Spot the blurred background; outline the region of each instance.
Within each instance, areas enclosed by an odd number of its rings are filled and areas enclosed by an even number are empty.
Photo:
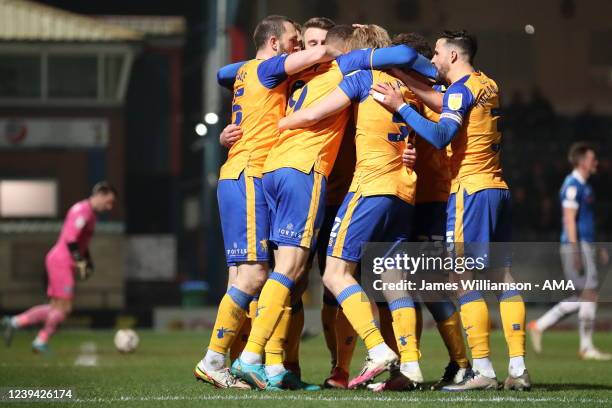
[[[227,153],[218,143],[219,132],[229,122],[230,93],[216,86],[215,71],[224,64],[253,57],[251,34],[258,20],[269,14],[283,14],[301,23],[314,16],[326,16],[338,23],[377,23],[393,33],[418,31],[434,42],[439,30],[465,28],[478,36],[479,49],[475,65],[498,82],[503,98],[503,157],[505,173],[513,192],[515,239],[519,241],[558,241],[560,222],[558,190],[570,168],[565,155],[572,141],[589,140],[599,148],[600,172],[591,180],[597,196],[598,241],[609,241],[612,237],[611,155],[612,151],[612,2],[601,0],[555,0],[496,2],[481,0],[376,0],[306,0],[291,2],[280,0],[139,1],[0,0],[0,312],[15,312],[45,300],[44,255],[57,238],[66,209],[88,195],[93,184],[105,178],[119,188],[119,206],[99,221],[91,251],[98,271],[92,279],[79,285],[72,324],[95,327],[114,325],[119,318],[140,326],[195,327],[208,325],[209,320],[190,307],[214,305],[225,291],[226,275],[216,201],[217,172]],[[321,301],[316,270],[306,302],[315,307]]]

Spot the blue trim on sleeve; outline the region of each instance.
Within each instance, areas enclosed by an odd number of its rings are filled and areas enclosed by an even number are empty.
[[[358,293],[363,292],[363,290],[359,284],[355,284],[350,286],[346,288],[337,296],[337,300],[340,305],[349,297],[353,295]]]
[[[483,296],[481,292],[479,291],[470,291],[459,298],[458,301],[460,305],[464,305],[470,302],[479,301],[479,300],[483,300]]]
[[[269,89],[273,89],[287,79],[287,74],[285,70],[285,61],[288,55],[286,53],[269,58],[258,65],[257,70],[258,79],[262,85]]]
[[[273,272],[269,275],[269,279],[277,281],[290,290],[292,290],[295,282],[288,277],[287,276],[277,272]]]
[[[404,104],[398,112],[402,117],[406,123],[412,127],[414,131],[427,141],[438,149],[446,147],[452,140],[462,125],[455,120],[442,117],[438,123],[428,120],[422,116],[408,104]]]
[[[475,103],[475,99],[470,89],[465,86],[465,82],[469,79],[470,75],[467,75],[449,86],[443,97],[443,104],[440,118],[447,116],[456,120],[461,124],[468,111],[473,105]],[[449,99],[458,97],[456,96],[461,94],[461,105],[456,109],[452,109],[449,105]]]
[[[370,68],[370,61],[372,50],[371,48],[362,49],[354,50],[346,54],[341,55],[336,58],[337,63],[339,68],[343,75],[346,75],[353,71],[361,70],[365,70]]]
[[[382,69],[393,67],[411,67],[417,58],[418,54],[410,47],[406,45],[396,45],[393,46],[375,49],[370,48],[355,50],[336,58],[339,68],[344,75],[357,70]]]
[[[370,89],[373,83],[373,78],[371,70],[359,70],[361,71],[356,71],[346,76],[339,85],[339,87],[347,96],[352,101],[358,101],[360,102],[364,100],[368,97]]]
[[[418,53],[416,58],[412,65],[412,70],[428,78],[436,80],[437,76],[437,70],[430,60]]]
[[[415,50],[408,46],[403,44],[394,46],[375,49],[372,55],[372,69],[382,69],[389,68],[393,66],[402,68],[403,67],[407,68],[412,66],[418,55]]]
[[[240,61],[242,62],[233,63],[225,66],[221,68],[217,71],[217,80],[219,85],[226,88],[232,90],[237,74],[239,70],[247,61]]]
[[[399,309],[404,308],[414,308],[415,306],[413,300],[409,297],[404,297],[395,300],[389,303],[389,310],[392,312]]]
[[[231,297],[234,302],[244,310],[248,311],[251,300],[252,301],[253,297],[233,286],[227,291],[227,295]]]

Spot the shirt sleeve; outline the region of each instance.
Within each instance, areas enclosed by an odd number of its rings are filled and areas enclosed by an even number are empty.
[[[412,70],[428,78],[433,79],[437,79],[437,71],[435,67],[431,62],[431,61],[422,55],[421,54],[417,54],[416,58],[412,65]]]
[[[375,49],[370,48],[355,50],[335,58],[341,71],[345,75],[356,70],[383,69],[391,67],[410,67],[417,57],[417,53],[410,47],[406,45],[398,45],[394,46]]]
[[[273,89],[287,79],[288,76],[285,70],[285,61],[288,55],[286,53],[281,55],[275,56],[264,61],[257,67],[257,73],[260,83],[267,88]]]
[[[368,97],[370,88],[372,84],[373,79],[371,71],[360,70],[346,75],[338,87],[348,96],[351,101],[356,101],[360,102],[364,100]]]
[[[245,61],[239,62],[227,65],[219,69],[217,73],[217,80],[219,85],[228,89],[232,89],[238,72],[241,67],[247,62]]]
[[[372,69],[384,69],[392,67],[408,68],[412,66],[416,59],[418,54],[410,47],[404,44],[375,49],[372,54]]]
[[[580,198],[581,190],[576,184],[572,183],[567,185],[562,193],[562,208],[578,209],[580,205]]]
[[[450,143],[460,128],[460,124],[453,120],[446,118],[441,118],[438,123],[428,120],[420,114],[411,106],[407,104],[403,104],[398,111],[403,120],[420,136],[438,149],[442,149]]]
[[[475,100],[470,90],[463,84],[454,83],[450,86],[443,96],[443,101],[442,112],[439,119],[449,119],[455,121],[461,126],[464,118],[474,103]]]
[[[88,221],[88,218],[84,212],[77,209],[71,209],[67,215],[66,224],[66,242],[74,242],[78,240],[84,228]]]
[[[336,58],[336,61],[343,75],[346,75],[353,71],[370,69],[370,63],[372,55],[372,48],[367,48],[363,49],[354,50],[346,54],[341,55]]]

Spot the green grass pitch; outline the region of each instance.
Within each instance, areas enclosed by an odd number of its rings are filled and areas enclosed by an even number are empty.
[[[136,353],[121,356],[114,348],[112,331],[77,331],[63,330],[52,341],[53,352],[48,356],[33,355],[28,346],[34,335],[33,331],[17,333],[11,349],[0,345],[0,387],[4,394],[9,387],[73,388],[74,400],[58,402],[11,402],[0,399],[0,407],[51,406],[175,407],[244,406],[253,407],[292,406],[367,407],[396,405],[411,406],[494,406],[499,407],[526,404],[530,406],[612,406],[612,363],[578,361],[576,354],[578,337],[576,332],[549,332],[544,337],[545,350],[542,356],[528,355],[527,362],[535,386],[532,391],[523,393],[500,391],[475,392],[458,394],[428,391],[373,393],[367,391],[271,392],[218,390],[194,380],[192,369],[201,356],[209,337],[209,333],[197,332],[157,333],[143,330],[139,332],[142,341]],[[301,358],[304,380],[317,383],[322,382],[329,370],[329,359],[322,335],[302,342]],[[435,331],[426,330],[422,340],[422,366],[426,381],[433,382],[441,373],[446,363],[445,350]],[[497,331],[492,334],[493,358],[499,380],[503,380],[507,373],[506,349],[501,332]],[[86,343],[96,344],[96,366],[74,365]],[[595,342],[607,350],[612,343],[612,333],[598,333],[595,337]],[[363,361],[364,352],[360,345],[356,351],[352,369],[354,375]]]

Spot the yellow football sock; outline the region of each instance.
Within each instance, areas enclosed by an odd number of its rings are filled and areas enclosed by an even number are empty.
[[[400,356],[400,363],[418,361],[420,357],[417,341],[416,328],[417,330],[417,318],[416,313],[412,299],[408,298],[400,298],[390,303],[389,308],[393,321],[393,330]]]
[[[293,281],[284,275],[272,271],[261,292],[258,303],[258,309],[257,316],[253,322],[249,339],[244,350],[257,354],[262,355],[266,344],[270,338],[280,319],[285,309],[289,307],[291,289],[293,286]]]
[[[383,343],[384,341],[379,329],[376,327],[369,300],[359,284],[355,284],[344,289],[337,297],[338,303],[342,306],[345,315],[355,330],[363,340],[368,350],[375,346]]]
[[[397,354],[399,354],[399,351],[394,333],[393,320],[391,313],[387,305],[381,303],[377,303],[379,318],[380,330],[383,338],[386,344]]]
[[[209,349],[222,354],[226,354],[243,324],[246,317],[249,304],[253,297],[232,286],[224,296],[220,302],[214,327],[209,345]]]
[[[333,298],[325,296],[323,298],[323,305],[321,311],[321,318],[324,336],[326,344],[332,358],[332,365],[336,363],[337,358],[336,349],[337,349],[336,336],[336,316],[339,311],[337,301]]]
[[[230,359],[232,362],[239,357],[241,352],[243,351],[248,339],[250,333],[252,322],[255,317],[258,302],[258,298],[254,298],[249,305],[249,310],[247,316],[238,334],[235,338],[230,348]]]
[[[239,357],[245,346],[247,342],[251,327],[251,319],[247,317],[230,347],[230,359],[232,362]]]
[[[420,342],[422,334],[423,328],[423,317],[421,305],[415,303],[416,323],[416,333],[417,349],[420,350]]]
[[[516,291],[506,291],[501,294],[500,299],[500,313],[505,337],[508,347],[509,357],[525,356],[525,304],[520,294]]]
[[[335,353],[337,357],[335,366],[340,368],[349,373],[352,358],[356,343],[356,338],[357,334],[345,315],[342,308],[338,308],[335,325],[335,335],[336,349]]]
[[[284,360],[284,353],[288,334],[292,316],[291,315],[291,308],[286,307],[282,312],[278,322],[271,336],[267,342],[264,349],[265,351],[265,365],[282,365]]]
[[[475,291],[471,291],[462,296],[459,300],[461,320],[465,331],[466,331],[468,344],[471,350],[472,358],[484,358],[489,356],[489,341],[490,323],[488,309],[485,301],[480,292]]]
[[[468,362],[464,340],[461,325],[461,320],[458,312],[454,312],[448,319],[436,323],[439,332],[448,351],[451,360],[457,362],[460,367],[465,368],[468,366]]]
[[[291,306],[291,316],[289,325],[285,350],[285,365],[296,369],[299,367],[299,349],[301,337],[304,325],[304,310],[302,300]]]

